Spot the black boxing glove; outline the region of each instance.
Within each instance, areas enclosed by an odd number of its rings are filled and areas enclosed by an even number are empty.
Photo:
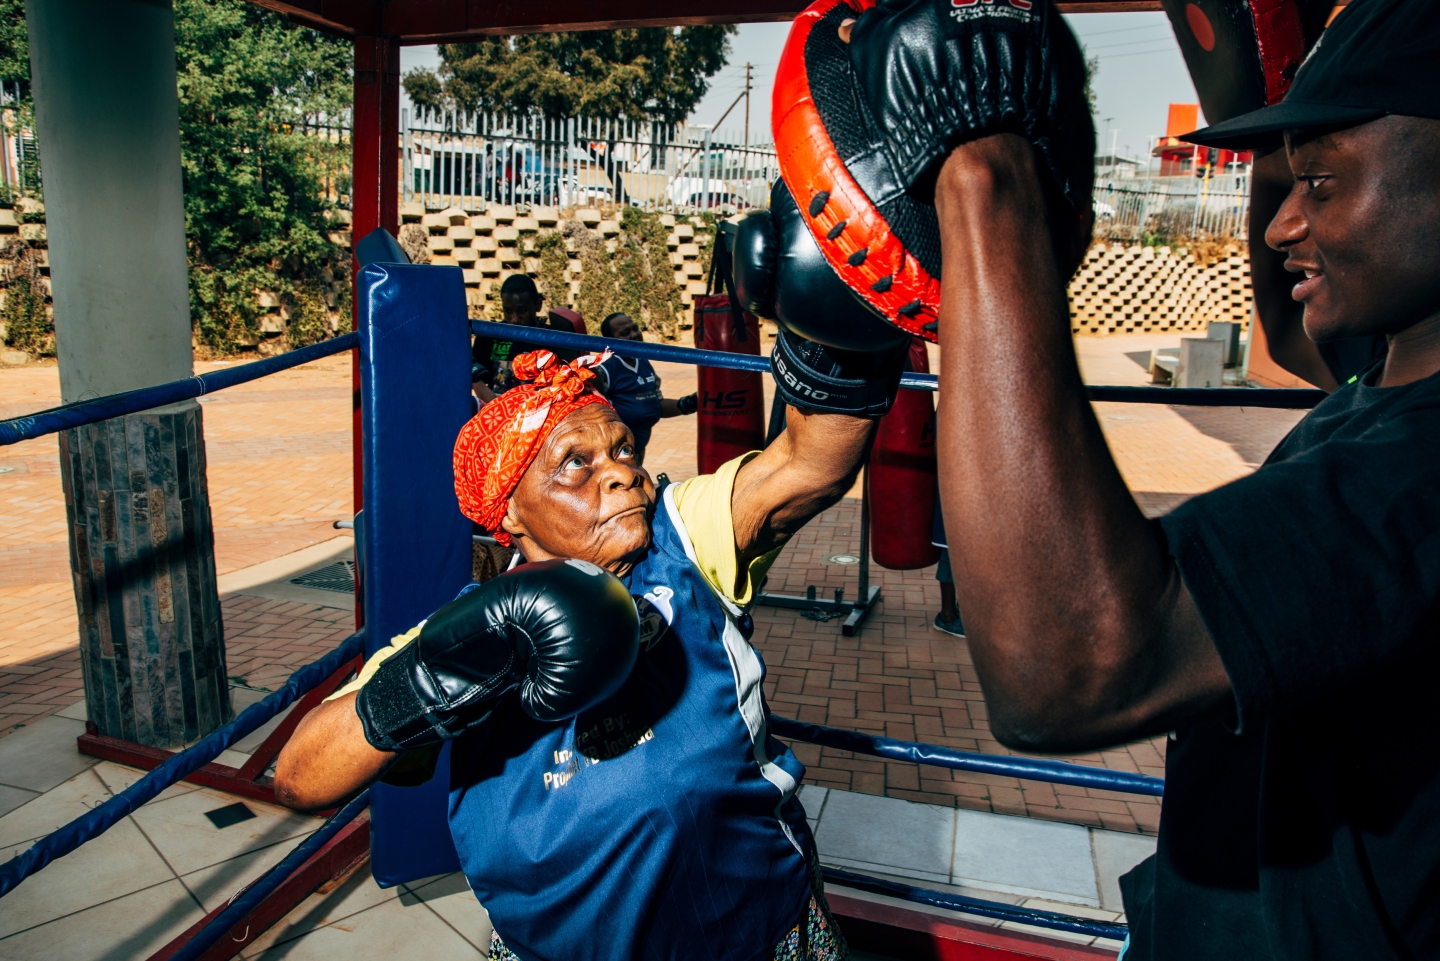
[[[784,403],[804,409],[878,419],[888,412],[896,397],[908,347],[904,342],[897,348],[873,352],[845,351],[804,339],[782,327],[770,359],[777,396]]]
[[[404,751],[453,738],[486,719],[500,697],[517,689],[521,708],[534,719],[549,722],[570,718],[610,697],[629,676],[639,651],[639,622],[635,604],[620,580],[591,563],[574,560],[553,560],[527,564],[491,580],[440,609],[427,620],[416,638],[382,663],[355,699],[367,742],[381,751]]]
[[[692,415],[696,413],[698,409],[698,392],[692,392],[691,394],[682,396],[676,400],[676,406],[681,415]]]
[[[909,340],[908,334],[887,324],[843,283],[822,256],[783,180],[773,186],[770,210],[751,213],[738,227],[733,258],[737,292],[743,309],[776,321],[781,329],[772,358],[772,370],[782,401],[801,408],[866,417],[882,417],[894,401]]]
[[[908,345],[909,335],[887,323],[848,287],[828,264],[801,217],[792,194],[782,179],[773,184],[769,209],[750,213],[740,224],[736,234],[733,258],[736,286],[742,309],[771,320],[806,340],[847,351],[887,351]]]
[[[1086,70],[1079,44],[1049,0],[881,0],[860,15],[850,35],[849,56],[862,114],[882,144],[894,176],[903,188],[927,193],[939,161],[961,142],[1000,132],[1020,133],[1038,149],[1062,194],[1076,214],[1090,211],[1095,129],[1085,94]]]

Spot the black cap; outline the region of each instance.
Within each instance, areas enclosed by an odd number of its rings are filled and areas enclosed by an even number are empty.
[[[1440,119],[1440,4],[1432,0],[1351,0],[1325,31],[1300,68],[1284,101],[1187,134],[1178,139],[1205,146],[1244,150],[1273,144],[1283,130],[1358,125],[1390,114]]]

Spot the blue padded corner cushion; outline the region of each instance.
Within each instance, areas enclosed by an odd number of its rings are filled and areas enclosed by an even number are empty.
[[[459,510],[453,486],[452,450],[458,432],[471,415],[469,326],[460,268],[371,263],[358,274],[364,507],[360,520],[365,547],[363,586],[365,623],[370,654],[450,601],[471,576],[471,526]],[[448,749],[431,781],[416,789],[377,784],[372,794],[372,870],[377,881],[385,886],[460,869],[447,823]]]

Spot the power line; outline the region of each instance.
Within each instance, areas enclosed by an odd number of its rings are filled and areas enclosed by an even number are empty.
[[[1160,42],[1166,42],[1172,38],[1168,35],[1149,37],[1136,41],[1130,41],[1093,47],[1088,47],[1084,48],[1087,53],[1092,53],[1096,51],[1117,49]]]
[[[1128,57],[1143,56],[1167,53],[1174,54],[1180,52],[1174,47],[1167,47],[1149,51],[1142,51],[1130,53],[1113,55],[1109,56],[1107,60],[1123,59]]]
[[[1162,25],[1156,24],[1148,24],[1140,26],[1102,31],[1089,32],[1085,32],[1083,36],[1077,33],[1083,43],[1084,38],[1120,33],[1133,32],[1140,30],[1144,30],[1155,29]]]

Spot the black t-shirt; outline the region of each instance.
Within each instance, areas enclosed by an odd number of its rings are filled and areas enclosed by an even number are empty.
[[[539,349],[539,345],[531,345],[486,337],[476,336],[472,343],[472,381],[480,381],[497,394],[502,393],[520,383],[511,374],[511,365],[515,357],[522,353]],[[568,333],[574,333],[574,328],[566,321],[551,314],[547,322],[538,321],[532,326],[553,328]],[[559,348],[550,348],[560,359],[568,362],[580,356],[581,351]]]
[[[1172,553],[1217,647],[1235,692],[1234,704],[1177,732],[1167,750],[1166,784],[1157,854],[1121,880],[1134,943],[1126,961],[1225,959],[1403,959],[1440,957],[1440,597],[1440,374],[1402,387],[1377,389],[1378,365],[1316,406],[1254,474],[1189,501],[1161,520]]]
[[[1338,384],[1345,385],[1353,375],[1358,375],[1387,354],[1388,340],[1383,334],[1335,340],[1317,344],[1320,355]]]

